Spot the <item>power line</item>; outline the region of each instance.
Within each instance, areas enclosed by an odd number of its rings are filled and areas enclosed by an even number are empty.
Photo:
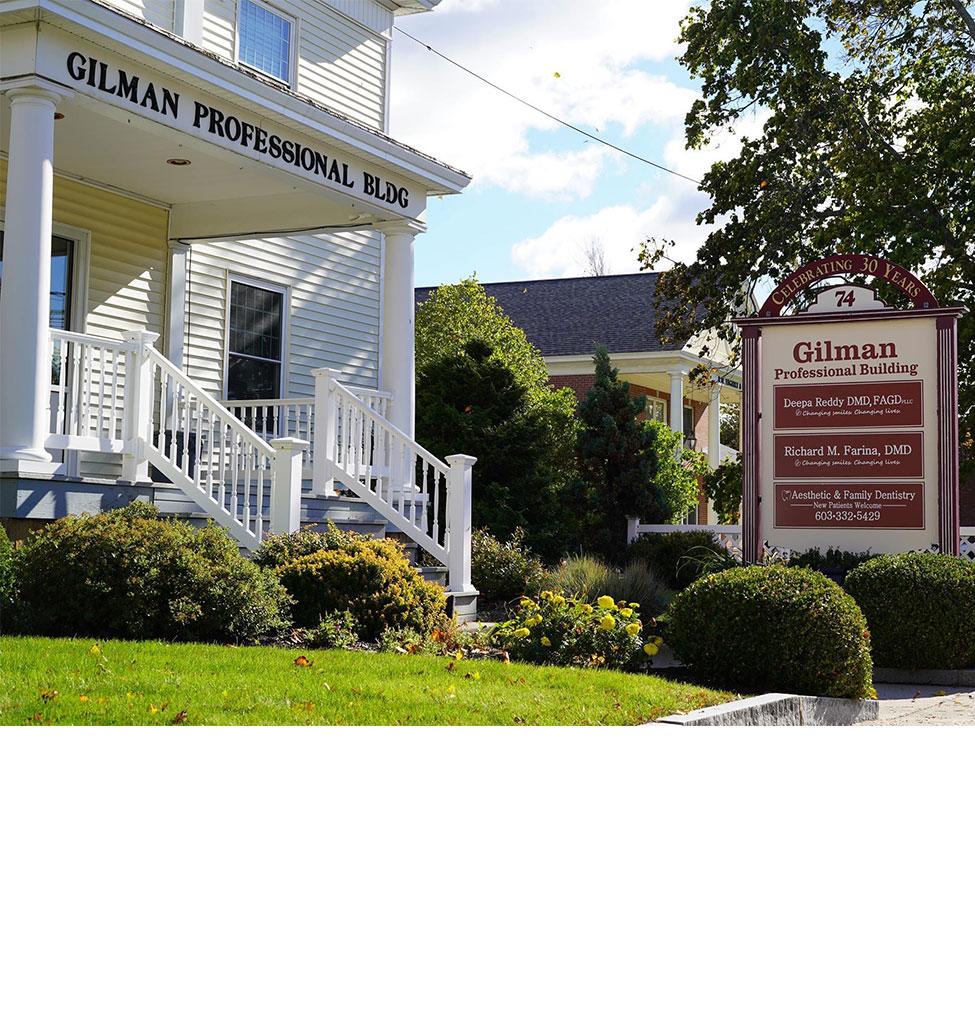
[[[398,26],[394,26],[395,30],[457,68],[499,92],[553,121],[587,138],[603,145],[633,159],[700,186],[701,182],[617,145],[572,124],[516,95],[456,61],[413,36]]]

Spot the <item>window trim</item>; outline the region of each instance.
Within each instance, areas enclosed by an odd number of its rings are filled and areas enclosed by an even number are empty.
[[[279,388],[276,396],[270,399],[282,399],[286,397],[289,386],[291,294],[291,286],[276,284],[263,279],[228,271],[225,293],[224,314],[224,342],[222,386],[222,400],[230,403],[229,390],[229,357],[231,353],[238,354],[230,351],[230,312],[232,285],[238,283],[283,295],[282,312],[282,341]],[[272,361],[272,359],[243,354],[239,356],[254,360]]]
[[[242,60],[240,56],[240,41],[241,33],[240,26],[241,4],[238,0],[235,6],[234,37],[234,60],[237,65],[277,85],[284,84],[289,90],[297,90],[297,65],[299,22],[297,16],[279,7],[260,0],[248,0],[253,4],[290,23],[292,29],[288,62],[288,71],[289,79],[280,78]]]

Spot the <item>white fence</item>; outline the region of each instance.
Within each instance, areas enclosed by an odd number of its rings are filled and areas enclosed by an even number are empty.
[[[741,525],[690,525],[642,524],[637,519],[629,518],[627,530],[627,542],[630,543],[642,533],[668,533],[678,531],[699,531],[704,530],[713,532],[721,543],[728,549],[732,556],[740,560],[741,556],[742,529]],[[959,555],[968,560],[975,561],[975,526],[960,528]]]

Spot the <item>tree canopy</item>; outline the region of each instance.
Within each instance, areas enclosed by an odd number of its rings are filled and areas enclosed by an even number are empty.
[[[942,303],[963,302],[975,308],[975,5],[951,0],[716,0],[692,9],[682,26],[683,64],[699,81],[702,92],[685,119],[688,147],[699,148],[731,129],[742,135],[739,155],[713,165],[700,185],[711,201],[697,221],[715,226],[691,264],[679,264],[661,276],[654,296],[661,328],[680,340],[703,329],[699,306],[704,306],[703,327],[736,342],[738,335],[727,319],[741,309],[741,296],[759,281],[777,284],[799,266],[833,253],[863,253],[893,260],[920,276]],[[970,467],[975,463],[975,318],[966,315],[959,324],[960,436]],[[645,268],[654,268],[671,245],[663,235],[642,244],[639,260]],[[889,305],[903,304],[903,295],[893,289],[883,292]]]

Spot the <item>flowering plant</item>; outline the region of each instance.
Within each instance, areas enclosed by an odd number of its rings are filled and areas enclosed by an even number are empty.
[[[604,666],[632,671],[643,670],[649,666],[662,640],[658,637],[645,635],[644,630],[655,625],[654,619],[640,619],[638,605],[602,595],[594,606],[582,599],[569,598],[544,590],[537,599],[522,598],[515,617],[496,626],[492,634],[493,642],[507,651],[512,659],[524,662],[591,667]]]

